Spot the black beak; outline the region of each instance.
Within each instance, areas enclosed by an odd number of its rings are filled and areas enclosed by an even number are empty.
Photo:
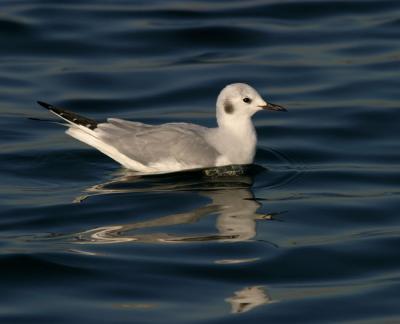
[[[273,111],[280,111],[287,112],[287,110],[283,107],[275,104],[269,103],[265,104],[267,105],[258,106],[261,107],[263,109]]]

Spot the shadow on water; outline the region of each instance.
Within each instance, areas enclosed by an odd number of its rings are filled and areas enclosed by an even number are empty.
[[[115,194],[120,194],[144,192],[194,192],[200,196],[207,199],[208,203],[199,207],[195,207],[187,212],[173,214],[153,219],[125,224],[116,224],[98,227],[68,235],[68,240],[82,244],[102,244],[135,242],[158,243],[177,243],[218,241],[225,242],[233,242],[251,240],[256,236],[256,222],[264,220],[274,220],[279,213],[271,213],[261,214],[257,212],[261,205],[254,196],[251,188],[255,176],[262,172],[268,172],[265,168],[254,165],[248,166],[233,166],[167,174],[146,176],[125,170],[120,170],[111,181],[95,185],[85,190],[85,194],[75,199],[74,203],[84,203],[93,196]],[[174,226],[195,223],[209,215],[216,215],[215,225],[216,233],[172,235],[163,230],[159,232],[154,231]],[[154,229],[152,233],[139,233],[144,229]]]

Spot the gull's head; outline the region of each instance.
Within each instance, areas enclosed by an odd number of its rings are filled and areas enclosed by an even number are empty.
[[[220,93],[217,100],[217,117],[219,123],[225,120],[231,120],[249,118],[257,112],[261,110],[282,111],[286,111],[286,109],[278,105],[266,102],[254,88],[244,83],[235,83],[226,86]]]

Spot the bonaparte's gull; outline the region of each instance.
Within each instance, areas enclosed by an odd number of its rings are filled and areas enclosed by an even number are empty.
[[[257,139],[255,129],[250,117],[259,110],[286,111],[283,107],[264,101],[255,89],[245,83],[235,83],[227,86],[221,91],[217,99],[216,112],[218,127],[210,128],[188,123],[169,123],[158,125],[152,125],[109,117],[106,122],[100,123],[96,121],[40,101],[39,104],[67,122],[67,134],[87,144],[92,146],[121,164],[126,168],[146,173],[169,172],[192,169],[238,164],[249,164],[253,162]]]

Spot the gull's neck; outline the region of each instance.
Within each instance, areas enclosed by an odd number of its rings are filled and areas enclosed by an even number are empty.
[[[227,164],[248,164],[252,163],[254,158],[257,139],[255,129],[251,119],[249,116],[217,116],[218,125],[216,138],[217,138],[215,145],[219,152],[228,160]]]

